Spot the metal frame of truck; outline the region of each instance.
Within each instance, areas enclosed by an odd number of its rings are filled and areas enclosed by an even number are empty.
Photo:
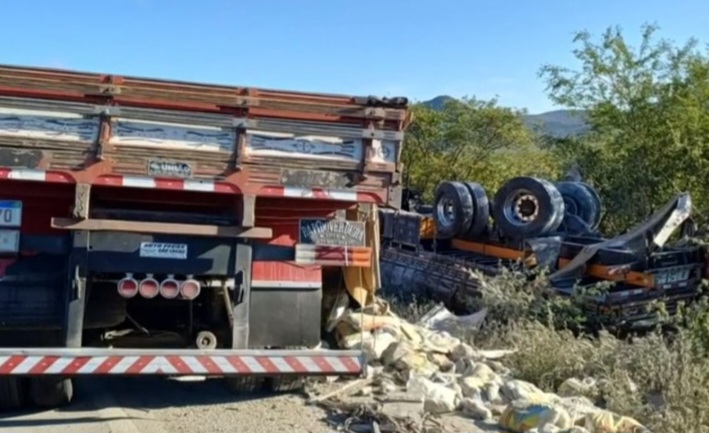
[[[311,323],[320,322],[324,268],[371,267],[373,246],[304,242],[298,236],[303,220],[342,218],[345,211],[363,204],[395,206],[400,202],[399,161],[404,130],[411,120],[405,98],[353,97],[198,84],[43,69],[0,66],[0,199],[17,204],[23,196],[34,208],[25,210],[20,224],[0,226],[3,243],[17,242],[6,265],[0,266],[0,303],[36,294],[45,307],[55,301],[63,305],[49,328],[59,333],[50,341],[28,342],[34,328],[46,331],[36,318],[12,317],[13,326],[0,316],[0,331],[24,332],[15,345],[4,342],[0,348],[0,399],[18,399],[24,385],[10,377],[66,377],[89,374],[123,374],[250,376],[361,375],[365,369],[361,352],[300,349],[321,339]],[[201,278],[202,290],[215,283],[223,293],[230,331],[225,347],[207,350],[185,349],[84,348],[87,314],[93,313],[91,287],[128,281],[141,274],[141,288],[164,283],[183,274],[180,284]],[[13,287],[13,277],[22,280],[34,271],[21,269],[12,275],[13,266],[38,253],[58,262],[53,269],[65,269],[55,287]],[[51,381],[30,391],[36,395],[57,385]],[[162,253],[163,258],[144,254],[144,245]]]
[[[394,267],[407,268],[421,276],[420,284],[424,290],[436,289],[430,296],[456,310],[461,310],[469,298],[478,295],[482,289],[479,280],[467,271],[474,269],[490,276],[496,275],[501,268],[532,268],[538,264],[550,267],[552,287],[559,295],[570,296],[580,287],[590,287],[601,282],[615,282],[614,286],[608,293],[588,298],[584,305],[591,320],[597,325],[626,329],[638,328],[654,323],[654,313],[646,311],[652,301],[665,300],[668,313],[674,314],[680,302],[692,302],[699,294],[698,290],[706,273],[706,260],[702,249],[694,246],[666,246],[665,242],[673,232],[693,224],[690,218],[691,201],[688,195],[679,195],[650,218],[625,235],[612,239],[604,239],[585,236],[568,236],[520,240],[500,238],[489,234],[475,239],[437,239],[435,220],[430,216],[403,211],[381,209],[383,273],[393,272]],[[387,281],[394,277],[387,276],[382,279]]]

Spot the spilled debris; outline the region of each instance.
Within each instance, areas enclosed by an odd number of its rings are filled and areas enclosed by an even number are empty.
[[[334,327],[340,346],[344,349],[361,349],[366,355],[369,367],[367,377],[344,384],[340,381],[331,385],[338,388],[312,397],[310,403],[322,406],[341,419],[340,430],[345,432],[446,433],[460,432],[567,433],[650,433],[635,420],[597,408],[587,396],[594,384],[591,380],[569,379],[559,389],[557,394],[545,392],[532,384],[515,378],[503,361],[513,350],[486,351],[475,348],[455,336],[475,329],[484,321],[485,311],[470,316],[456,317],[442,307],[437,307],[426,314],[414,325],[396,316],[385,302],[379,301],[359,311],[349,311],[342,314]]]

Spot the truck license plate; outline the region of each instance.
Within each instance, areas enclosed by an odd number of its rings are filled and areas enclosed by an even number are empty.
[[[675,283],[684,281],[689,279],[690,269],[676,269],[663,272],[656,274],[655,279],[656,286],[662,286]]]
[[[7,253],[19,253],[20,235],[19,230],[14,230],[0,229],[0,254]]]
[[[22,201],[6,201],[0,200],[0,227],[17,227],[21,226],[22,216]]]

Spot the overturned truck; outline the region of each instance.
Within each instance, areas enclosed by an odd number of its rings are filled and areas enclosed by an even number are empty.
[[[444,182],[438,187],[434,204],[426,206],[413,201],[404,203],[404,210],[380,209],[382,236],[381,267],[383,287],[400,293],[405,292],[442,302],[455,312],[466,313],[471,299],[481,294],[481,281],[471,269],[492,277],[505,267],[523,270],[546,268],[550,271],[549,280],[553,291],[562,296],[573,296],[606,281],[604,291],[582,296],[584,307],[592,324],[621,329],[637,329],[656,323],[657,314],[650,307],[654,301],[662,301],[671,315],[681,302],[690,302],[697,297],[706,274],[706,260],[703,250],[687,242],[696,228],[690,216],[691,200],[688,194],[680,194],[644,222],[618,237],[606,239],[598,231],[601,215],[601,199],[593,188],[577,178],[554,183],[533,177],[519,177],[510,180],[499,189],[491,201],[482,185],[472,182]]]

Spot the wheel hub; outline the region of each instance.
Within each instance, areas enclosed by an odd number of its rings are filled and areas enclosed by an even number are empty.
[[[515,211],[516,215],[520,220],[524,222],[528,222],[533,221],[538,216],[539,210],[538,202],[537,198],[532,195],[528,194],[524,194],[517,199],[515,203]]]

